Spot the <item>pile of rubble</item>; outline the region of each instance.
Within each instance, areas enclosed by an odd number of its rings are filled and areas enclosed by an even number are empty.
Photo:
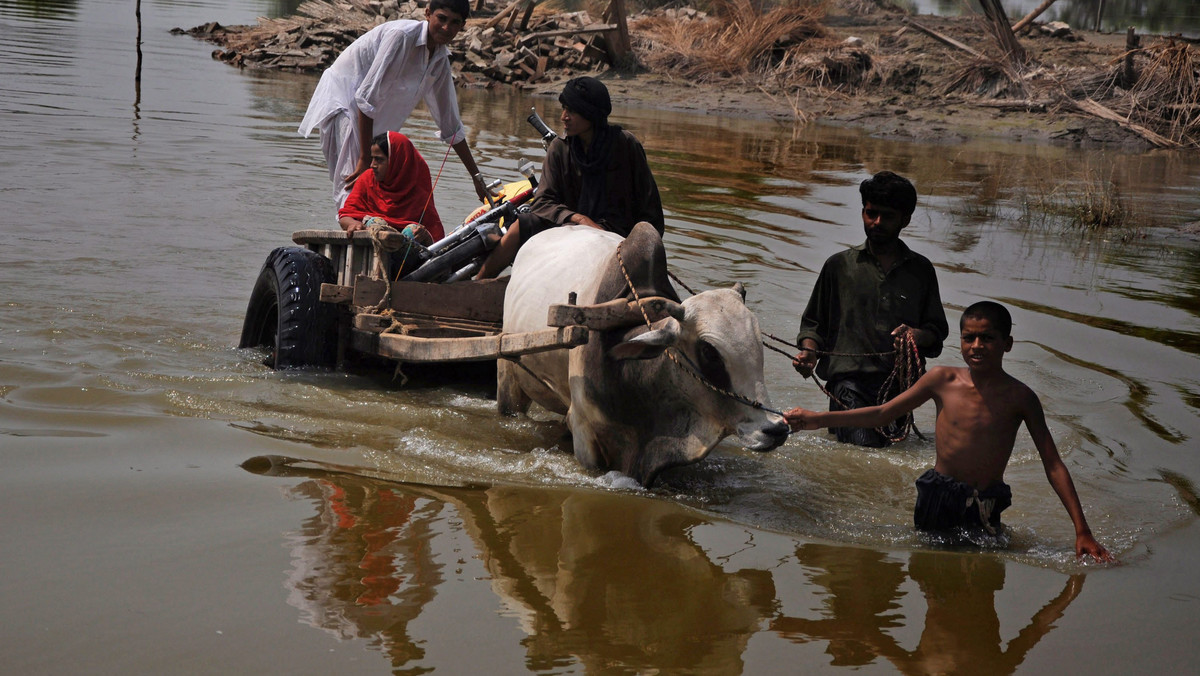
[[[534,11],[537,0],[472,0],[472,18],[451,47],[451,59],[457,80],[464,84],[496,82],[526,86],[570,76],[572,71],[592,71],[617,64],[629,65],[628,32],[622,37],[623,18],[614,23],[596,21],[585,11],[554,14]],[[171,32],[188,34],[220,45],[212,57],[240,67],[256,67],[317,73],[327,68],[352,41],[382,22],[399,19],[423,19],[428,0],[309,0],[298,7],[294,16],[283,18],[260,18],[257,26],[225,26],[213,22],[185,30],[177,28]],[[605,17],[615,13],[611,5]]]

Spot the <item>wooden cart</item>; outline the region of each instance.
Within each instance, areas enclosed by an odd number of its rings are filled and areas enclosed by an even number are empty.
[[[350,237],[343,231],[305,230],[294,233],[292,241],[332,262],[334,280],[320,284],[319,302],[338,307],[335,363],[342,364],[350,351],[410,363],[485,361],[580,345],[587,341],[587,328],[579,325],[559,326],[531,332],[505,334],[502,330],[503,304],[508,278],[440,284],[398,281],[390,284],[372,273],[377,255],[369,233],[357,232]],[[389,233],[383,237],[403,237]]]

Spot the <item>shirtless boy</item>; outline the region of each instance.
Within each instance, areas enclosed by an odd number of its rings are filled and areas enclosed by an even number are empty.
[[[938,407],[935,428],[936,464],[917,481],[918,495],[913,517],[918,530],[939,531],[957,527],[980,528],[996,533],[1000,528],[1000,512],[1011,504],[1011,490],[1002,480],[1020,425],[1024,423],[1041,457],[1047,478],[1070,516],[1076,532],[1075,551],[1078,558],[1087,553],[1101,562],[1114,559],[1094,538],[1088,526],[1073,482],[1049,431],[1039,399],[1030,388],[1002,370],[1003,355],[1012,349],[1011,316],[1005,307],[987,300],[968,306],[960,319],[961,353],[968,367],[934,367],[909,389],[883,405],[837,412],[815,412],[796,407],[784,415],[793,430],[812,430],[833,426],[880,427],[932,399]]]

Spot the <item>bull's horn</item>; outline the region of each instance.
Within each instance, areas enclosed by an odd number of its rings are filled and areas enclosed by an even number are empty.
[[[746,296],[746,291],[744,285],[740,282],[735,282],[732,288],[738,292],[744,303]]]

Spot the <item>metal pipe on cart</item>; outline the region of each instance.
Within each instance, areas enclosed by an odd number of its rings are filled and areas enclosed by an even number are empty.
[[[470,260],[496,247],[502,235],[500,227],[495,221],[487,221],[465,228],[471,236],[462,239],[460,244],[428,260],[415,270],[402,278],[403,281],[426,282],[438,281],[442,276],[452,272]]]

